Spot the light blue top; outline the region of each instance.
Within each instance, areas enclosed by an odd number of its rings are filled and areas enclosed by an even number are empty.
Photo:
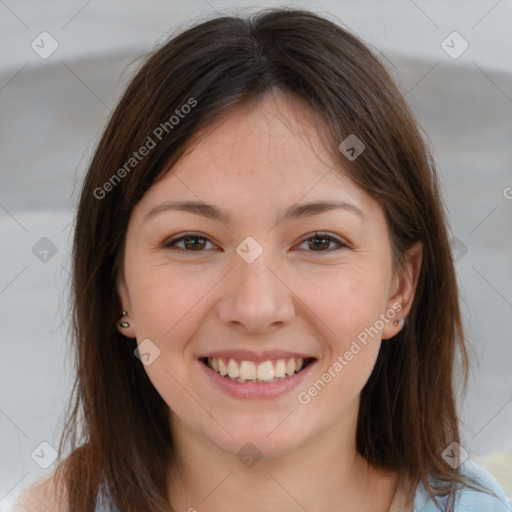
[[[468,459],[461,465],[461,473],[474,479],[483,486],[496,494],[496,496],[491,495],[464,487],[458,491],[455,503],[454,512],[512,512],[512,504],[508,499],[504,491],[490,472],[475,462]],[[413,512],[440,512],[426,491],[422,483],[420,483],[417,488],[415,495]],[[101,499],[100,495],[98,495],[97,504],[95,512],[118,512],[115,507],[109,508]],[[446,504],[446,499],[438,498],[440,504]],[[444,510],[443,505],[440,510]]]
[[[494,496],[465,487],[456,492],[454,512],[512,512],[512,505],[504,491],[490,472],[472,460],[468,459],[461,465],[461,473],[473,479],[486,488],[497,495]],[[417,488],[414,501],[414,512],[440,512],[428,494],[421,482]],[[438,498],[439,502],[445,505],[447,500]]]

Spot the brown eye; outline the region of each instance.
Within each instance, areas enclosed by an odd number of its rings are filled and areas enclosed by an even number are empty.
[[[330,244],[331,240],[326,237],[313,237],[315,238],[311,238],[308,242],[308,246],[311,248],[328,249]]]
[[[211,243],[206,237],[199,235],[191,234],[187,234],[164,243],[166,248],[171,248],[175,250],[187,252],[203,252],[207,243]],[[183,246],[178,246],[178,243],[183,243]]]
[[[314,233],[313,236],[309,236],[302,239],[301,244],[307,243],[308,247],[314,252],[330,252],[329,247],[331,243],[337,244],[339,249],[348,246],[340,240],[335,237],[326,234],[320,233]]]
[[[204,248],[205,242],[203,238],[197,237],[187,237],[183,239],[185,248],[187,249],[194,250],[199,250],[203,248]]]

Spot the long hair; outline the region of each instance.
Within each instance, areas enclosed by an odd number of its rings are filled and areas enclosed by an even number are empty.
[[[423,260],[413,306],[404,329],[390,342],[383,342],[373,371],[361,394],[356,440],[359,453],[375,466],[395,470],[424,486],[433,495],[452,495],[458,484],[472,485],[457,469],[452,469],[440,456],[449,443],[460,441],[455,395],[455,364],[459,358],[462,380],[466,383],[468,367],[455,273],[435,166],[417,122],[389,72],[376,55],[353,34],[328,19],[304,10],[274,9],[261,11],[247,18],[225,16],[198,23],[170,39],[145,58],[114,111],[97,146],[83,184],[76,219],[73,250],[72,287],[72,334],[77,374],[59,449],[61,456],[56,475],[65,481],[69,509],[75,512],[93,512],[101,485],[106,484],[113,503],[121,511],[151,512],[168,510],[167,472],[174,453],[167,405],[150,382],[140,361],[133,356],[137,340],[124,338],[116,329],[120,308],[116,285],[129,218],[136,204],[162,173],[181,157],[195,134],[226,112],[258,99],[273,87],[305,101],[323,119],[331,140],[324,141],[349,177],[381,204],[389,227],[395,264],[402,265],[405,252],[416,240],[423,243]],[[352,133],[365,144],[365,151],[351,162],[337,148]],[[144,158],[131,160],[142,146],[149,148]],[[433,488],[429,475],[447,485]],[[62,458],[66,446],[70,453]]]

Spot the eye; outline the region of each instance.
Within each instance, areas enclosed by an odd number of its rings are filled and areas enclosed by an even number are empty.
[[[326,233],[316,232],[315,233],[306,235],[306,236],[301,238],[301,245],[307,242],[309,248],[313,248],[313,252],[331,252],[337,248],[328,251],[329,244],[334,243],[338,245],[338,248],[345,248],[349,246],[344,242],[338,238],[330,235]]]
[[[193,233],[188,233],[164,242],[164,247],[173,250],[183,252],[204,252],[208,243],[215,247],[205,235]],[[337,248],[329,248],[330,244],[337,244],[338,248],[345,248],[349,246],[338,238],[326,233],[317,232],[306,235],[300,239],[300,245],[307,243],[312,252],[331,252]],[[177,244],[183,244],[181,247]]]
[[[204,236],[200,234],[186,233],[186,234],[167,241],[165,242],[164,247],[183,252],[204,252],[203,250],[206,244],[211,242]],[[178,247],[177,244],[183,242],[183,247]]]

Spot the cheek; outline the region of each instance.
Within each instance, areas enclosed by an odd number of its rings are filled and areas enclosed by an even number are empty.
[[[308,294],[305,302],[320,320],[315,323],[320,329],[320,337],[327,341],[324,354],[325,358],[322,362],[322,379],[327,389],[325,395],[326,403],[348,404],[358,395],[371,374],[380,349],[381,333],[379,317],[385,310],[387,288],[380,283],[374,272],[349,272],[347,268],[345,273],[340,272],[328,279],[316,280],[317,286]],[[315,386],[314,381],[308,384]],[[322,385],[318,385],[319,391]]]
[[[336,339],[335,343],[340,350],[344,348],[347,342],[357,336],[361,331],[374,325],[379,316],[384,310],[386,302],[386,288],[372,272],[368,272],[357,269],[333,274],[323,279],[315,279],[314,283],[309,279],[302,283],[303,291],[301,297],[305,304],[317,315],[324,325],[326,339]]]
[[[203,269],[184,269],[178,271],[170,266],[161,265],[149,268],[135,277],[132,305],[134,311],[137,337],[138,341],[149,338],[158,346],[161,352],[160,363],[184,376],[188,365],[193,358],[193,345],[189,344],[204,323],[209,298],[222,276],[216,272],[207,272]]]
[[[135,282],[132,304],[136,322],[137,344],[149,338],[158,348],[159,354],[150,365],[146,365],[144,369],[155,388],[170,408],[178,414],[187,410],[190,405],[187,400],[187,394],[182,391],[191,378],[191,362],[193,358],[193,346],[188,343],[199,329],[204,320],[201,316],[203,300],[207,300],[208,291],[212,289],[215,283],[203,275],[202,278],[193,276],[184,277],[183,273],[177,273],[163,267],[155,267],[137,276]]]

